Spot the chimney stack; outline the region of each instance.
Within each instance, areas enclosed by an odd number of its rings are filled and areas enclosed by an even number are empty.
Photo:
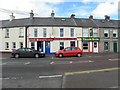
[[[34,15],[33,10],[31,10],[30,15],[30,19],[33,19]]]
[[[105,14],[105,19],[106,21],[110,21],[110,16],[106,15]]]
[[[90,15],[89,18],[91,20],[93,20],[93,15]]]
[[[74,19],[75,18],[75,14],[71,14],[71,17],[69,18]]]
[[[52,19],[54,19],[54,16],[55,14],[53,9],[51,15]]]
[[[15,17],[13,14],[13,12],[10,16],[10,21],[11,21],[16,18]]]

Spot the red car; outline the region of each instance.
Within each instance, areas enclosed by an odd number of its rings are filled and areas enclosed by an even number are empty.
[[[56,57],[71,56],[76,56],[81,57],[82,56],[82,52],[84,52],[78,47],[68,47],[62,50],[58,50],[55,54]]]

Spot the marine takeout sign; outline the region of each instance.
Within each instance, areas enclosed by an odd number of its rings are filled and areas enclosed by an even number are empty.
[[[84,38],[79,38],[76,40],[88,41],[99,41],[99,38],[98,37],[94,38],[96,37],[82,37]]]

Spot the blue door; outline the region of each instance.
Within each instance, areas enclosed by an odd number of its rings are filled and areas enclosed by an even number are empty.
[[[45,52],[46,54],[50,54],[50,42],[48,41],[46,42],[45,43]]]

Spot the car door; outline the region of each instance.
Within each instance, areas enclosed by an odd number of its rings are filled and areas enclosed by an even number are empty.
[[[34,56],[33,49],[27,48],[26,51],[26,57],[33,57]]]
[[[20,52],[18,52],[20,56],[21,57],[25,57],[26,56],[26,52],[25,48],[22,48],[18,50]]]
[[[72,47],[71,56],[76,56],[77,54],[77,47]]]
[[[65,49],[63,55],[66,56],[71,56],[71,49],[72,48],[68,47],[66,48]]]

